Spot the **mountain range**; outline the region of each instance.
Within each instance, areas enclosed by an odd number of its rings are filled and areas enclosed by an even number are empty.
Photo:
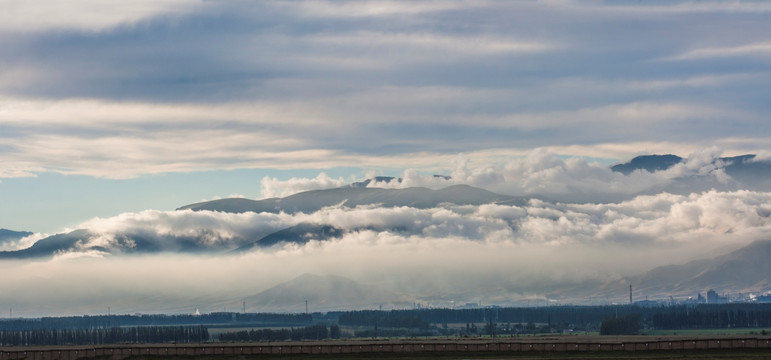
[[[431,208],[444,204],[465,205],[497,204],[523,205],[528,198],[503,195],[465,185],[457,185],[438,190],[419,187],[400,189],[386,189],[362,187],[357,185],[333,189],[307,191],[283,198],[276,198],[261,200],[251,200],[239,198],[229,198],[193,204],[181,207],[176,210],[215,211],[230,213],[259,212],[280,213],[311,213],[330,206],[341,206],[350,207],[363,206]],[[182,236],[169,236],[159,239],[145,233],[122,234],[116,238],[115,244],[121,253],[150,253],[167,251],[192,253],[209,252],[243,252],[258,247],[268,247],[284,242],[303,244],[311,240],[326,240],[342,236],[343,231],[326,224],[316,224],[302,223],[270,233],[253,240],[244,238],[233,239],[229,241],[218,239],[219,235],[202,228],[193,234]],[[87,251],[91,250],[110,253],[111,249],[101,246],[87,247],[88,239],[96,235],[84,229],[50,236],[40,240],[30,247],[25,249],[8,251],[0,251],[0,259],[22,259],[38,257],[48,257],[61,253],[73,251]],[[217,241],[201,242],[201,238],[213,238]],[[242,245],[233,248],[227,247],[233,243]]]
[[[729,253],[712,258],[695,260],[684,264],[663,266],[655,268],[643,274],[609,282],[591,290],[595,296],[613,298],[624,297],[629,284],[633,285],[635,293],[642,295],[650,295],[653,299],[663,295],[679,297],[688,296],[694,296],[709,289],[715,289],[721,292],[734,293],[756,293],[771,290],[771,260],[771,240],[760,240]]]
[[[771,261],[771,240],[758,241],[732,252],[712,258],[696,260],[683,264],[658,267],[642,274],[602,283],[591,281],[584,282],[575,287],[568,287],[547,293],[548,297],[563,303],[586,304],[593,300],[602,302],[623,302],[628,298],[629,284],[633,285],[635,301],[645,298],[665,300],[672,296],[680,299],[705,294],[711,288],[723,293],[762,293],[771,289]],[[425,293],[432,292],[431,299],[447,305],[453,300],[460,304],[481,297],[493,300],[502,305],[523,305],[523,301],[504,302],[509,295],[505,293],[505,289],[492,289],[484,294],[445,293],[441,294],[425,289],[423,294],[404,294],[370,286],[341,276],[306,274],[246,298],[248,304],[259,304],[256,310],[287,311],[302,311],[303,300],[308,300],[315,311],[327,311],[345,309],[373,309],[382,306],[386,308],[404,308],[427,299]]]
[[[16,241],[21,239],[27,236],[33,235],[33,232],[19,231],[14,231],[6,229],[0,229],[0,244],[11,241]]]
[[[433,208],[444,204],[467,205],[497,204],[523,206],[533,197],[503,195],[467,185],[455,185],[437,190],[420,187],[393,189],[369,187],[372,183],[401,182],[400,178],[386,177],[376,177],[338,188],[301,192],[287,197],[256,200],[240,198],[228,198],[191,204],[180,207],[176,210],[213,211],[232,213],[312,213],[326,207],[341,207],[354,208],[358,206]],[[216,236],[203,229],[198,234],[168,239],[168,247],[142,234],[127,234],[123,241],[131,244],[130,252],[182,251],[190,252],[226,250],[240,252],[256,247],[272,246],[282,242],[304,243],[311,239],[324,240],[340,236],[343,232],[326,224],[300,224],[254,239],[239,239],[237,248],[225,249],[202,249],[195,237],[204,236]],[[752,189],[771,192],[771,162],[757,160],[753,154],[718,159],[719,164],[731,178]],[[18,258],[45,257],[73,249],[74,245],[92,235],[86,230],[77,230],[69,233],[54,235],[40,240],[27,249],[0,252],[0,258]],[[669,169],[686,160],[674,154],[637,156],[628,162],[611,166],[612,171],[627,174],[637,171],[659,171]],[[679,194],[712,189],[723,190],[732,190],[736,183],[718,183],[703,176],[693,175],[681,178],[645,192],[650,193],[667,192]],[[0,229],[0,244],[17,240],[33,233]],[[446,179],[450,178],[442,175],[434,175]],[[98,251],[110,251],[97,247]]]
[[[691,296],[710,288],[728,292],[766,291],[771,289],[771,261],[771,241],[759,241],[724,255],[685,263],[655,268],[645,273],[602,283],[594,281],[560,289],[536,289],[554,298],[581,302],[581,296],[611,299],[623,298],[629,284],[633,284],[636,292],[654,298],[664,296]],[[88,240],[99,236],[86,228],[43,238],[27,248],[0,252],[0,259],[20,259],[45,258],[68,252],[94,251],[113,254],[132,253],[174,253],[240,254],[287,243],[304,244],[310,241],[327,241],[345,236],[346,232],[363,230],[382,231],[399,231],[395,229],[368,227],[342,229],[329,224],[303,222],[226,241],[216,232],[203,228],[181,235],[157,235],[144,232],[122,233],[115,236],[116,249],[90,244]],[[398,178],[378,177],[338,188],[308,191],[285,197],[256,200],[233,198],[201,202],[179,207],[179,211],[208,211],[230,213],[308,214],[327,208],[383,207],[388,208],[406,207],[424,209],[440,207],[446,204],[463,205],[497,204],[523,206],[533,197],[503,195],[466,185],[455,185],[437,190],[419,187],[392,189],[370,187],[373,183],[400,182]],[[249,297],[248,301],[279,309],[288,301],[309,300],[320,308],[330,309],[341,306],[353,308],[384,304],[395,306],[412,303],[420,294],[404,294],[355,282],[341,277],[323,277],[308,274]],[[754,155],[719,158],[720,168],[734,180],[758,189],[771,189],[771,163],[757,160]],[[645,155],[611,167],[612,171],[628,174],[638,171],[665,171],[687,160],[674,155]],[[693,189],[722,187],[730,190],[733,183],[717,184],[703,176],[689,175],[650,191],[680,193]],[[0,244],[11,244],[33,233],[0,229]],[[432,290],[432,296],[449,297],[457,295]],[[505,288],[490,290],[504,292]]]
[[[373,285],[363,284],[345,277],[334,275],[324,275],[304,274],[287,282],[282,283],[256,294],[245,298],[245,302],[249,304],[257,304],[253,311],[289,311],[300,312],[305,300],[311,305],[313,311],[324,311],[366,309],[381,306],[388,308],[402,308],[411,306],[415,300],[412,296],[383,289]]]
[[[247,252],[256,248],[273,246],[284,242],[289,243],[304,244],[311,240],[317,240],[322,241],[340,237],[344,231],[329,225],[314,224],[308,223],[302,223],[297,225],[277,231],[259,239],[259,240],[248,243],[239,247],[232,252],[239,253]]]
[[[715,168],[724,171],[730,177],[731,181],[724,181],[700,174],[687,175],[661,186],[654,187],[644,192],[644,194],[651,194],[663,192],[683,194],[706,191],[712,189],[720,191],[729,191],[742,189],[758,191],[771,191],[771,161],[765,160],[758,160],[756,155],[751,154],[731,157],[722,157],[717,159],[714,164]],[[667,170],[678,164],[684,163],[686,159],[670,154],[664,155],[645,155],[636,157],[628,162],[612,166],[610,170],[628,175],[635,171],[646,171],[650,172]]]
[[[189,209],[196,211],[204,210],[234,213],[252,212],[287,213],[309,213],[317,211],[325,207],[342,206],[352,208],[357,206],[376,205],[383,207],[396,207],[405,206],[417,208],[432,208],[444,203],[449,203],[457,205],[477,205],[494,203],[512,205],[522,205],[526,203],[528,198],[498,194],[482,189],[466,185],[454,185],[442,189],[436,190],[420,187],[416,187],[400,189],[388,189],[357,186],[350,186],[332,189],[307,191],[283,198],[274,198],[259,200],[252,200],[240,198],[221,199],[187,205],[176,209],[181,210]]]

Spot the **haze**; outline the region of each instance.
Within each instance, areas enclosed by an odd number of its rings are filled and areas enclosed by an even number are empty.
[[[76,245],[48,257],[0,260],[0,305],[21,316],[115,312],[184,312],[238,309],[244,299],[305,274],[343,276],[363,284],[375,284],[402,301],[448,306],[454,301],[518,304],[529,301],[580,303],[586,294],[567,295],[573,289],[640,274],[657,267],[717,256],[769,237],[771,209],[769,105],[771,4],[763,1],[674,1],[659,3],[587,1],[269,1],[255,2],[112,1],[108,7],[92,1],[45,0],[32,3],[0,0],[0,211],[0,228],[32,233],[0,239],[0,251],[19,251],[51,236],[84,230]],[[408,189],[467,185],[522,199],[519,203],[443,204],[428,207],[337,204],[308,212],[229,212],[174,210],[185,205],[222,198],[264,199],[348,186],[378,176],[401,178],[369,182],[369,188]],[[233,254],[235,249],[298,224],[329,225],[343,233],[327,240],[311,234],[307,243],[285,243]],[[675,154],[684,160],[666,168],[625,173],[610,167],[648,154]],[[269,309],[254,302],[249,309],[290,311],[302,308]],[[756,156],[739,161],[729,158],[748,154]],[[144,243],[154,251],[133,251]]]

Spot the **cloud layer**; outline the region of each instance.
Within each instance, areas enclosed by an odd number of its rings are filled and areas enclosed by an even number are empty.
[[[396,289],[451,298],[467,298],[476,292],[499,298],[544,293],[538,285],[611,277],[768,238],[770,189],[747,186],[716,158],[754,152],[768,160],[771,129],[768,125],[770,4],[754,1],[676,1],[656,4],[585,1],[271,1],[251,2],[113,1],[106,7],[82,1],[45,0],[31,4],[0,0],[0,180],[0,204],[21,203],[43,194],[21,180],[49,173],[127,180],[167,173],[184,174],[239,169],[265,169],[253,181],[265,197],[284,196],[300,191],[338,187],[357,174],[401,175],[403,182],[370,184],[382,187],[472,185],[510,195],[539,195],[526,206],[449,206],[429,209],[364,207],[359,209],[329,208],[310,214],[235,214],[149,210],[93,219],[82,224],[91,234],[76,251],[37,263],[0,263],[0,270],[23,276],[0,279],[0,301],[22,311],[47,313],[47,298],[77,312],[122,303],[133,311],[149,311],[140,304],[181,304],[174,310],[230,301],[305,272],[324,272],[383,282]],[[340,239],[266,249],[227,259],[202,256],[114,256],[141,248],[165,251],[226,251],[283,228],[306,222],[334,225],[346,231]],[[687,155],[686,161],[665,171],[615,174],[607,166],[646,153]],[[243,187],[194,196],[194,200],[234,192],[253,194]],[[8,250],[25,246],[43,235],[1,245]],[[8,196],[7,183],[13,181],[24,195]],[[128,187],[127,193],[141,198],[147,189]],[[12,212],[2,220],[14,225]],[[83,205],[74,201],[63,212]]]
[[[563,204],[532,200],[525,206],[484,205],[478,206],[447,206],[429,209],[364,207],[354,208],[327,208],[311,214],[232,214],[202,211],[148,211],[89,221],[81,225],[93,235],[78,245],[83,249],[58,255],[54,259],[22,264],[4,261],[0,267],[22,266],[24,276],[3,278],[3,288],[28,290],[3,292],[2,300],[23,311],[38,311],[33,306],[43,306],[36,296],[47,298],[48,306],[69,309],[98,309],[101,300],[143,311],[186,311],[187,307],[227,303],[237,304],[239,299],[305,273],[342,275],[364,282],[377,281],[390,290],[438,302],[491,300],[505,303],[531,297],[539,298],[561,286],[589,280],[605,281],[649,270],[656,266],[683,262],[701,257],[709,257],[771,236],[771,193],[745,191],[729,192],[711,191],[684,196],[662,193],[611,204]],[[241,255],[224,255],[228,251],[274,231],[302,223],[329,224],[345,231],[340,238],[303,244],[280,244],[270,248],[258,248]],[[155,244],[155,249],[168,252],[155,255],[131,256],[131,240]],[[99,295],[70,290],[58,296],[50,292],[70,284],[72,289],[99,287]],[[179,248],[189,249],[191,238],[201,255],[178,255]],[[129,300],[150,295],[145,309]]]
[[[685,154],[715,144],[733,154],[765,150],[771,135],[765,123],[769,113],[763,91],[769,79],[767,4],[755,2],[679,2],[652,5],[606,4],[590,1],[532,2],[485,1],[479,2],[452,1],[282,2],[117,2],[106,8],[87,3],[52,0],[32,5],[9,2],[1,20],[0,90],[0,177],[32,176],[46,171],[114,178],[129,178],[149,174],[245,168],[320,169],[343,166],[369,169],[414,167],[426,171],[461,153],[488,164],[541,146],[555,153],[623,160],[641,152]]]
[[[544,149],[538,149],[492,164],[470,157],[460,155],[448,162],[451,168],[440,172],[447,175],[426,174],[413,169],[406,169],[400,176],[389,181],[371,181],[368,187],[401,189],[412,187],[422,187],[437,189],[460,184],[470,185],[503,194],[522,196],[539,196],[558,201],[573,202],[613,202],[629,199],[638,194],[653,194],[663,191],[684,194],[712,189],[725,191],[746,189],[764,191],[771,190],[770,184],[759,183],[745,184],[729,175],[725,168],[730,164],[723,161],[723,151],[713,147],[693,152],[681,162],[665,170],[651,172],[640,170],[627,174],[612,171],[610,165],[576,157],[563,157]],[[294,178],[284,181],[273,178],[264,178],[261,183],[263,197],[284,196],[308,190],[335,188],[345,185],[344,179],[332,179],[322,172],[315,178]],[[761,156],[758,161],[765,161]],[[760,174],[752,175],[763,178]]]

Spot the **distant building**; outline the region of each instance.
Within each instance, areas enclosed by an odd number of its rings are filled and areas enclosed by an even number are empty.
[[[706,300],[707,304],[717,304],[726,303],[728,302],[728,298],[723,296],[718,295],[717,292],[712,289],[711,289],[707,291],[707,296]]]

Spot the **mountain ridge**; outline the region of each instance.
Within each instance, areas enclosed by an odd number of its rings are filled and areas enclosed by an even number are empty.
[[[188,210],[199,211],[204,210],[237,213],[249,212],[290,213],[308,213],[317,211],[325,207],[341,205],[348,207],[354,207],[362,205],[378,205],[386,207],[393,207],[406,206],[420,208],[435,207],[443,203],[452,203],[458,205],[478,205],[492,203],[519,205],[526,203],[528,197],[502,195],[468,185],[452,185],[441,189],[435,190],[422,187],[413,187],[398,189],[392,189],[361,187],[344,187],[329,189],[307,191],[281,198],[271,198],[260,200],[252,200],[240,198],[221,199],[196,203],[183,206],[175,210]]]
[[[306,273],[245,298],[246,304],[256,304],[257,310],[284,311],[302,311],[306,300],[313,311],[331,311],[335,310],[371,308],[375,306],[385,305],[389,307],[399,306],[403,307],[412,304],[414,300],[412,296],[396,293],[361,283],[339,275],[317,275]]]
[[[0,228],[0,243],[10,241],[18,240],[27,236],[33,235],[33,232],[23,231],[16,231],[3,228]]]
[[[199,211],[204,210],[240,213],[251,211],[276,213],[283,212],[293,213],[298,212],[311,213],[330,206],[345,206],[349,207],[375,205],[390,207],[407,206],[421,208],[435,207],[447,203],[459,205],[477,205],[490,203],[509,204],[522,204],[528,198],[502,195],[467,185],[453,185],[437,190],[420,187],[397,189],[390,189],[359,187],[344,187],[332,189],[306,191],[283,198],[275,198],[260,200],[251,200],[240,198],[221,199],[188,205],[177,209]],[[159,238],[140,232],[136,233],[118,234],[112,253],[151,253],[169,251],[176,251],[186,253],[216,252],[220,251],[236,253],[243,252],[256,247],[268,247],[283,242],[289,242],[302,244],[312,239],[325,240],[341,236],[343,231],[327,224],[298,224],[261,235],[256,241],[248,242],[248,238],[233,239],[230,243],[243,243],[233,248],[203,248],[196,237],[217,238],[217,234],[202,228],[190,235]],[[82,229],[67,233],[50,236],[40,240],[28,248],[8,251],[0,251],[0,259],[21,259],[49,257],[65,252],[74,250],[77,243],[84,245],[93,234],[86,230]],[[112,250],[101,247],[81,247],[77,250],[84,251],[93,250],[110,253]]]
[[[745,246],[727,253],[711,258],[694,260],[683,264],[676,264],[660,266],[638,275],[626,277],[605,283],[589,291],[601,297],[625,297],[628,285],[632,285],[636,293],[657,298],[665,298],[669,296],[695,296],[699,293],[712,289],[722,292],[738,293],[755,292],[761,292],[771,290],[771,280],[767,277],[771,270],[771,240],[757,240]]]

